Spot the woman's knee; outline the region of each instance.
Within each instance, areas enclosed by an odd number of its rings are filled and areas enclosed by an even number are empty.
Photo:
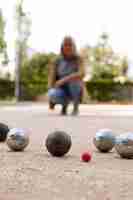
[[[52,103],[59,104],[63,104],[65,100],[65,94],[63,90],[59,88],[51,88],[50,90],[49,88],[48,95],[49,99]]]
[[[74,99],[79,99],[81,96],[82,90],[80,85],[76,84],[71,84],[69,88],[70,88],[71,97]]]

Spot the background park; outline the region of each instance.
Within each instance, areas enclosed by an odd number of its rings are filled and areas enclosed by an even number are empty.
[[[0,96],[1,100],[21,100],[21,101],[46,99],[44,97],[47,91],[48,64],[53,57],[59,57],[59,47],[62,40],[65,35],[61,38],[57,38],[58,44],[58,51],[53,48],[53,51],[46,48],[45,50],[45,39],[42,43],[42,50],[39,50],[32,47],[30,39],[33,34],[32,29],[35,25],[31,15],[27,10],[25,1],[14,1],[13,5],[9,7],[12,13],[8,23],[8,19],[4,18],[4,14],[7,15],[6,9],[0,10],[0,52],[1,56],[0,65],[0,80],[1,84],[0,88],[1,94]],[[78,50],[84,60],[86,72],[85,80],[87,92],[90,102],[108,101],[123,102],[132,102],[133,98],[132,85],[133,78],[132,73],[131,54],[129,58],[128,51],[123,51],[124,48],[115,51],[112,46],[111,41],[111,35],[105,30],[96,33],[95,41],[93,45],[88,42],[81,43]],[[75,36],[77,40],[81,40],[80,35],[80,31],[78,35]],[[68,33],[64,29],[64,34],[69,34],[69,25],[68,27]],[[49,39],[49,43],[53,42],[54,37]],[[46,29],[41,20],[42,29]],[[84,103],[88,103],[88,99],[84,99]],[[61,22],[57,23],[57,30]],[[38,39],[39,35],[36,36],[36,42]],[[13,32],[5,32],[9,30]],[[91,30],[91,27],[86,28]],[[120,42],[124,45],[123,41]],[[9,37],[10,33],[12,37]],[[40,96],[44,96],[41,99]],[[36,30],[38,28],[37,24]]]
[[[8,149],[6,143],[0,143],[0,200],[41,200],[45,199],[50,200],[89,200],[132,200],[133,196],[132,186],[133,182],[132,176],[133,172],[132,165],[133,159],[123,159],[116,153],[115,149],[106,154],[99,153],[96,149],[93,143],[93,139],[97,131],[104,128],[109,128],[116,136],[126,132],[132,132],[133,103],[133,55],[132,40],[133,30],[130,22],[132,18],[132,5],[131,1],[103,1],[84,2],[80,0],[44,1],[39,0],[34,2],[30,0],[3,0],[0,6],[0,122],[7,124],[10,127],[26,128],[30,130],[30,141],[29,145],[24,152],[13,152]],[[61,41],[65,35],[70,35],[75,39],[80,56],[84,59],[86,74],[84,80],[86,87],[86,94],[80,107],[80,112],[77,117],[59,115],[59,109],[58,105],[52,114],[48,107],[47,100],[48,65],[51,60],[59,56]],[[61,130],[66,132],[72,137],[72,146],[67,155],[61,158],[52,157],[47,151],[45,147],[45,141],[48,134],[56,130]],[[81,153],[88,150],[92,155],[92,160],[87,163],[81,162]]]

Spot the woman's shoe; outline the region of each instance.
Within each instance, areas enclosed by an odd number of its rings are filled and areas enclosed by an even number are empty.
[[[54,110],[55,106],[55,104],[51,102],[49,102],[49,109]]]
[[[75,116],[79,114],[79,110],[73,110],[71,114],[73,116]]]
[[[67,106],[63,106],[61,111],[61,115],[67,115]]]
[[[75,116],[79,114],[79,110],[78,105],[74,105],[73,111],[72,111],[71,115],[74,116]]]

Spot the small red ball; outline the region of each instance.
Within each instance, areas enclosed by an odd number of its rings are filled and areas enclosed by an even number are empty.
[[[82,161],[87,162],[89,162],[90,161],[92,157],[90,153],[88,152],[84,152],[81,156]]]

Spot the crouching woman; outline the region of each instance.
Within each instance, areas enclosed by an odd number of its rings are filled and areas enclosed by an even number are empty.
[[[83,93],[83,79],[85,74],[84,70],[84,66],[82,60],[78,54],[77,53],[76,46],[74,41],[73,38],[69,37],[65,37],[61,45],[61,53],[60,57],[53,62],[51,64],[49,68],[48,81],[48,85],[49,89],[48,91],[49,101],[49,105],[50,109],[54,109],[55,105],[57,104],[61,104],[62,106],[61,113],[62,115],[66,115],[68,106],[71,102],[73,104],[73,108],[72,115],[77,115],[79,111],[79,105],[81,101]]]

